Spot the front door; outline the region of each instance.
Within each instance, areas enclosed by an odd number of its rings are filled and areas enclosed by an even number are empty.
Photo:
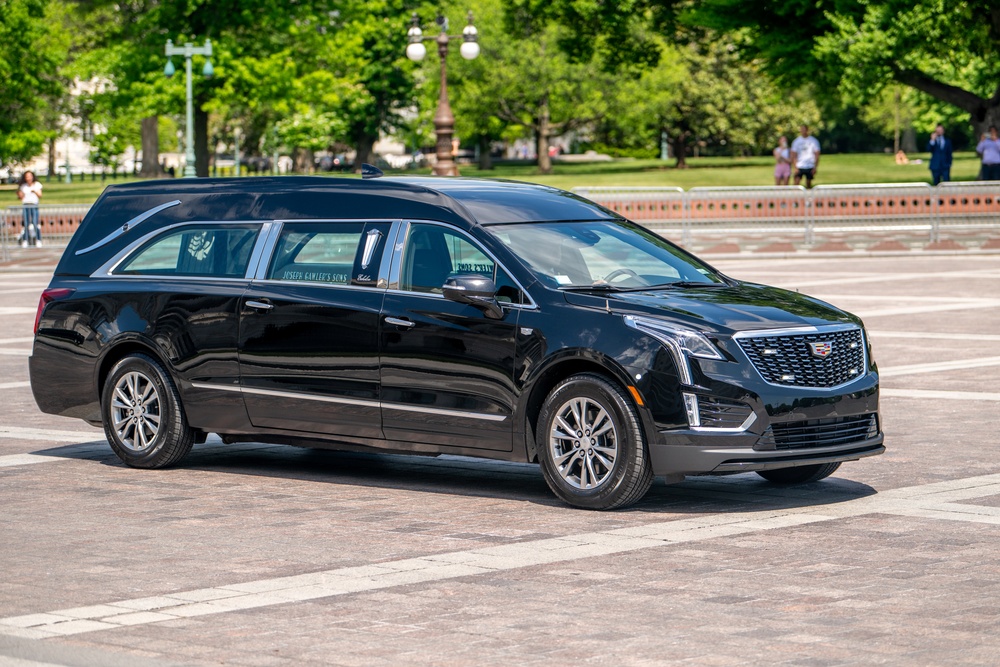
[[[251,422],[256,427],[364,438],[382,438],[378,390],[379,379],[378,336],[384,290],[376,287],[378,273],[391,222],[284,222],[264,277],[253,282],[242,300],[239,356],[243,394]]]
[[[472,239],[449,227],[428,223],[410,224],[404,242],[397,284],[391,284],[382,308],[381,375],[383,430],[388,439],[470,448],[511,451],[512,441],[514,395],[513,376],[516,328],[519,309],[505,306],[502,319],[489,319],[480,308],[444,299],[441,289],[447,277],[462,273],[485,275],[504,285],[504,295],[511,291],[513,283],[502,270]]]

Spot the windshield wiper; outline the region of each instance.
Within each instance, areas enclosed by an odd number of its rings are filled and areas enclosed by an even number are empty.
[[[672,282],[643,286],[623,288],[618,288],[624,291],[633,292],[659,290],[674,288],[717,288],[728,287],[727,283],[721,282],[717,283],[713,282],[689,281],[675,281]]]
[[[590,291],[607,292],[613,292],[626,291],[629,289],[607,284],[595,284],[593,285],[576,285],[562,286],[558,288],[562,291],[577,292],[586,292]]]

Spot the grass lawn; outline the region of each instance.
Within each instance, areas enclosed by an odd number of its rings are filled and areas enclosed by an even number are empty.
[[[687,189],[702,186],[741,186],[773,184],[773,160],[768,157],[748,158],[705,158],[689,159],[690,168],[682,170],[674,168],[672,159],[665,166],[658,160],[625,160],[580,164],[556,164],[552,175],[540,175],[535,166],[502,166],[490,171],[481,171],[472,166],[461,166],[462,176],[500,178],[536,182],[566,189],[589,186],[669,186]],[[924,160],[923,164],[896,165],[892,155],[876,154],[839,154],[822,156],[815,184],[917,182],[929,182],[928,155],[918,153],[915,158]],[[107,184],[129,182],[125,179],[102,181],[77,180],[70,184],[43,180],[45,204],[72,203],[92,203]],[[956,153],[952,173],[952,180],[975,180],[979,170],[979,160],[974,153]],[[0,189],[0,201],[6,205],[17,205],[16,185],[2,185]],[[403,174],[430,173],[422,170]]]

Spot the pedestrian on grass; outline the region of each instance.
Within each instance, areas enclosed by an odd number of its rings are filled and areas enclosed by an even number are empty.
[[[937,185],[943,181],[950,181],[950,171],[953,159],[952,141],[945,136],[945,130],[943,124],[938,124],[931,136],[928,148],[931,157],[929,166],[932,176],[933,184]]]
[[[989,136],[984,135],[976,148],[976,152],[982,158],[982,166],[980,174],[980,180],[991,181],[996,181],[1000,180],[1000,138],[998,138],[998,129],[994,126],[990,126],[989,131]]]
[[[790,154],[790,161],[795,167],[794,181],[795,185],[800,185],[802,179],[805,178],[807,188],[811,188],[813,180],[817,172],[821,153],[819,141],[810,134],[808,125],[802,124],[800,128],[800,135],[792,142]]]
[[[787,186],[791,175],[790,156],[787,139],[785,136],[779,136],[778,145],[772,152],[776,162],[774,172],[775,186]]]
[[[42,245],[41,235],[39,223],[39,211],[38,207],[42,193],[42,184],[36,180],[33,171],[25,171],[20,180],[17,195],[22,204],[23,232],[19,242],[22,247]]]

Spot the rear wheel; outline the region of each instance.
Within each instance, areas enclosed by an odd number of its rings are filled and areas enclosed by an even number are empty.
[[[834,473],[841,466],[840,462],[827,463],[761,471],[757,471],[758,475],[773,483],[786,485],[803,484],[822,480]]]
[[[601,376],[590,374],[578,374],[558,384],[547,397],[540,414],[536,430],[539,459],[545,479],[555,495],[571,505],[591,509],[615,509],[634,503],[646,493],[652,483],[653,475],[639,418],[627,397],[618,387]]]
[[[102,418],[107,439],[118,457],[129,466],[140,468],[161,468],[176,463],[188,453],[193,445],[195,433],[188,425],[175,387],[170,377],[158,362],[149,356],[137,353],[125,357],[115,364],[108,376],[102,392]]]

